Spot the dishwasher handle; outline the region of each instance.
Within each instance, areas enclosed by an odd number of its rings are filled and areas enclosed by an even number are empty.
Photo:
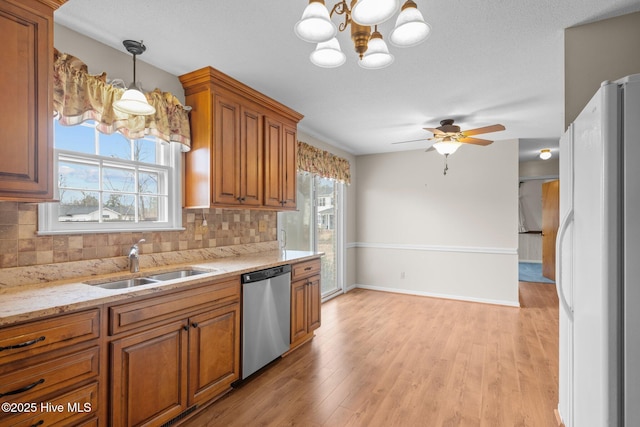
[[[270,278],[286,274],[291,272],[291,265],[287,264],[275,267],[243,274],[242,277],[242,284],[248,283],[270,279]]]

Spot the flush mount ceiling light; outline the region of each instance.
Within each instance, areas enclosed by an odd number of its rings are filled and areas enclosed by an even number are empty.
[[[338,67],[345,62],[346,57],[340,48],[339,42],[335,37],[338,31],[342,32],[351,26],[351,38],[363,68],[372,69],[384,68],[392,63],[395,58],[390,53],[381,33],[377,30],[377,25],[393,17],[399,9],[399,0],[351,0],[350,6],[343,0],[335,4],[329,13],[323,0],[310,0],[300,20],[296,23],[294,30],[297,36],[306,42],[319,43],[316,49],[310,56],[311,62],[318,66],[328,68]],[[430,26],[425,22],[414,1],[407,0],[404,4],[391,34],[392,45],[399,47],[411,47],[423,42],[430,33]],[[334,14],[344,15],[344,21],[337,28],[331,19]],[[375,26],[374,31],[371,31],[371,26]]]
[[[133,81],[128,88],[123,94],[121,98],[113,103],[113,107],[118,111],[125,114],[136,115],[153,115],[156,111],[154,107],[148,103],[147,99],[138,86],[136,80],[136,56],[141,54],[147,49],[141,42],[130,40],[124,40],[123,44],[129,53],[133,54]]]
[[[546,160],[550,159],[552,155],[550,151],[550,149],[541,149],[540,152],[539,156],[542,160]]]

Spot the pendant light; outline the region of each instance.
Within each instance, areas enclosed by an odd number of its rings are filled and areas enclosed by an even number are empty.
[[[156,111],[154,107],[148,103],[146,97],[137,86],[136,79],[136,56],[142,54],[147,48],[140,42],[129,40],[124,40],[123,44],[129,53],[133,54],[133,81],[129,86],[129,87],[123,94],[121,98],[113,103],[114,109],[125,114],[146,116],[145,115],[153,115]]]
[[[329,12],[325,5],[324,0],[310,0],[308,5],[303,12],[301,19],[294,25],[294,31],[299,38],[310,43],[319,43],[326,42],[334,38],[337,33],[337,29],[330,18]]]
[[[402,11],[398,16],[395,27],[390,36],[389,40],[394,46],[401,47],[410,47],[418,45],[428,38],[432,29],[425,21],[415,2],[411,0],[407,0],[402,7]]]

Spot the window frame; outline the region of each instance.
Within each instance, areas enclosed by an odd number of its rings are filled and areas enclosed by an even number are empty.
[[[43,203],[39,205],[38,226],[38,235],[63,234],[79,234],[109,232],[159,231],[176,231],[185,230],[182,226],[182,187],[181,183],[182,171],[182,151],[179,143],[156,140],[156,164],[63,149],[54,148],[53,170],[54,188],[54,198],[58,200],[60,196],[59,175],[59,164],[66,158],[74,159],[80,163],[94,163],[115,165],[127,169],[136,169],[136,175],[141,171],[159,171],[162,175],[166,175],[166,195],[162,192],[150,194],[159,194],[167,200],[166,207],[159,207],[166,217],[166,221],[133,221],[111,222],[76,221],[59,221],[59,202]],[[101,186],[100,190],[94,190],[101,194],[114,192]],[[130,193],[138,195],[147,194],[136,191]],[[131,146],[135,145],[135,140],[129,139]]]

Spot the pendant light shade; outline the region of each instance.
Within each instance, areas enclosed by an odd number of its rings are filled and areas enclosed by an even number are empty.
[[[122,113],[134,115],[151,115],[156,112],[155,108],[149,104],[144,94],[136,89],[127,89],[119,100],[115,101],[113,105],[114,108]]]
[[[399,7],[399,0],[358,0],[352,9],[351,14],[352,19],[357,23],[361,25],[370,26],[379,24],[391,18],[397,11]]]
[[[325,68],[334,68],[342,65],[346,60],[346,55],[341,50],[338,40],[335,37],[326,42],[319,43],[314,51],[310,54],[310,60],[314,65]]]
[[[407,0],[403,6],[402,10],[397,19],[395,27],[390,36],[390,41],[394,46],[401,47],[411,47],[420,44],[430,36],[431,28],[424,20],[422,14],[418,11],[416,3],[411,0]]]
[[[362,68],[369,69],[378,69],[386,67],[392,64],[394,60],[394,56],[390,54],[387,46],[383,39],[381,34],[376,30],[371,36],[368,45],[367,49],[363,57],[359,62],[359,64]]]
[[[128,88],[123,94],[121,98],[113,103],[113,108],[121,113],[133,115],[151,115],[156,112],[155,108],[149,104],[144,94],[136,88],[136,56],[142,54],[147,48],[140,42],[129,40],[125,40],[123,43],[128,52],[133,55],[133,81]]]
[[[433,146],[439,154],[447,156],[454,153],[462,144],[458,141],[454,139],[446,139],[435,143]]]
[[[294,31],[299,38],[310,43],[319,43],[331,40],[337,33],[337,29],[331,20],[329,13],[324,3],[324,0],[311,0],[303,12],[301,19],[294,25]]]

